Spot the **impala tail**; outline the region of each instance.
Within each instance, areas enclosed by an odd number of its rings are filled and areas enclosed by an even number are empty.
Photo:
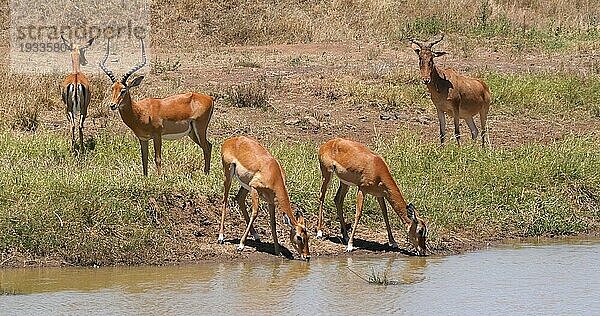
[[[63,100],[67,107],[67,111],[74,116],[81,112],[82,107],[86,105],[86,100],[90,97],[87,88],[83,84],[75,82],[68,84],[64,92],[63,96]]]

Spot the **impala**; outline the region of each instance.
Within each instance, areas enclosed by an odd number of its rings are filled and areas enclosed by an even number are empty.
[[[206,95],[192,92],[170,96],[162,99],[150,98],[135,101],[131,98],[130,89],[139,86],[145,76],[140,76],[127,83],[129,77],[146,65],[146,58],[143,39],[140,39],[141,47],[142,62],[131,69],[119,81],[105,65],[110,49],[110,39],[107,43],[106,55],[99,66],[112,81],[112,87],[111,110],[118,110],[123,121],[134,133],[139,140],[141,152],[144,177],[148,175],[148,153],[149,139],[153,140],[155,160],[158,175],[162,174],[161,155],[162,139],[172,140],[188,136],[203,149],[204,161],[204,171],[207,175],[210,170],[210,165],[212,145],[207,139],[207,129],[213,110],[213,97]]]
[[[75,149],[75,128],[77,124],[79,132],[79,139],[81,151],[84,152],[83,133],[83,128],[85,119],[87,115],[87,109],[91,99],[90,86],[89,81],[81,71],[80,65],[87,66],[87,60],[85,57],[85,52],[92,44],[95,38],[91,38],[85,45],[73,44],[67,40],[61,34],[61,38],[64,44],[70,51],[72,67],[72,73],[67,76],[63,81],[61,85],[61,93],[63,102],[66,104],[67,114],[72,134],[72,145]],[[79,114],[79,120],[76,119]]]
[[[233,176],[239,181],[241,187],[236,197],[239,207],[245,219],[247,226],[240,240],[238,250],[242,252],[248,234],[252,233],[256,241],[259,237],[252,226],[258,214],[259,206],[259,197],[267,202],[270,218],[270,224],[274,245],[274,251],[276,255],[280,254],[275,221],[275,210],[276,204],[283,215],[284,223],[290,227],[289,235],[291,244],[304,260],[310,260],[309,241],[304,217],[301,212],[293,213],[285,183],[285,177],[284,172],[279,163],[271,154],[254,139],[242,136],[227,139],[223,142],[221,153],[224,173],[224,194],[221,221],[218,242],[222,244],[224,240],[224,223],[229,193]],[[245,204],[245,199],[250,192],[252,203],[252,213],[249,217]]]
[[[382,211],[390,246],[397,248],[398,246],[393,237],[387,213],[386,200],[390,203],[393,210],[398,214],[405,224],[408,231],[409,242],[416,248],[418,255],[424,255],[426,250],[427,227],[424,221],[419,216],[414,206],[406,203],[384,160],[361,143],[341,138],[335,138],[324,143],[319,150],[319,160],[321,173],[323,178],[321,189],[317,237],[322,238],[323,212],[323,205],[328,186],[334,172],[340,180],[340,185],[334,199],[344,241],[347,242],[347,252],[352,252],[354,236],[362,213],[364,194],[370,194],[376,197]],[[350,186],[358,186],[355,221],[349,238],[343,212],[343,202]]]
[[[446,125],[445,114],[452,116],[454,121],[454,129],[456,141],[460,144],[460,127],[459,119],[464,118],[471,132],[472,139],[476,139],[478,135],[478,130],[473,118],[474,115],[479,114],[482,131],[482,146],[490,143],[486,123],[491,101],[491,93],[486,83],[479,79],[462,76],[451,68],[441,69],[434,65],[434,58],[447,54],[442,51],[432,51],[432,47],[444,38],[443,33],[440,39],[423,42],[414,39],[410,39],[412,49],[419,55],[419,63],[422,81],[427,87],[437,111],[440,131],[440,142],[444,143],[446,131]]]

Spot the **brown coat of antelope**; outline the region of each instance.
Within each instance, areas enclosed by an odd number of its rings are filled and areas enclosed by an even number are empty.
[[[410,243],[414,246],[418,255],[425,255],[426,247],[427,228],[425,222],[419,216],[414,206],[406,203],[384,160],[378,155],[361,143],[341,138],[335,138],[324,143],[319,150],[319,160],[321,173],[323,178],[321,189],[317,236],[322,238],[323,212],[323,205],[328,186],[334,172],[340,180],[340,186],[334,199],[344,241],[347,242],[347,251],[352,252],[354,236],[362,213],[364,194],[370,194],[376,197],[382,211],[388,235],[389,244],[396,249],[398,246],[393,237],[387,213],[386,200],[390,203],[391,207],[400,217],[406,226]],[[343,212],[343,202],[350,186],[358,186],[355,221],[349,238]]]
[[[248,234],[252,233],[255,239],[258,240],[258,234],[254,231],[253,224],[258,214],[259,206],[259,197],[267,201],[270,218],[270,224],[274,245],[274,251],[276,255],[280,254],[279,244],[277,238],[275,218],[275,210],[276,204],[283,215],[284,221],[290,228],[290,243],[298,252],[303,259],[309,260],[310,256],[309,247],[309,239],[303,215],[299,212],[293,213],[285,183],[285,174],[278,161],[263,147],[254,139],[242,136],[230,138],[224,141],[221,152],[224,174],[224,192],[222,214],[218,242],[222,244],[224,240],[224,222],[227,209],[229,192],[233,176],[238,180],[241,186],[236,198],[239,208],[245,219],[247,227],[240,240],[238,250],[242,252]],[[247,212],[245,202],[248,193],[250,193],[252,204],[252,213],[250,217]]]
[[[94,38],[92,38],[83,45],[73,44],[61,35],[64,44],[70,51],[72,66],[72,73],[67,76],[61,84],[61,91],[62,99],[66,106],[68,120],[71,127],[72,137],[72,145],[75,149],[75,129],[77,124],[79,132],[80,151],[84,152],[83,131],[84,122],[87,115],[87,111],[91,98],[90,84],[86,76],[81,71],[80,66],[87,66],[87,60],[85,56],[85,50],[92,45]]]
[[[444,143],[446,131],[446,124],[445,113],[453,117],[455,136],[457,143],[460,144],[460,127],[459,119],[464,118],[471,132],[472,140],[476,139],[478,135],[478,130],[473,118],[478,113],[480,117],[481,127],[482,146],[489,145],[489,139],[486,122],[491,100],[491,93],[486,83],[479,79],[460,75],[450,68],[442,69],[434,65],[433,58],[446,54],[446,52],[432,51],[432,47],[443,39],[443,34],[440,39],[423,42],[414,39],[410,39],[412,49],[419,55],[419,63],[422,81],[427,87],[437,111],[440,129],[440,142]]]
[[[143,40],[141,42],[142,62],[127,72],[119,82],[112,72],[105,65],[110,50],[110,41],[107,42],[106,56],[99,66],[112,81],[112,97],[110,106],[112,110],[118,109],[124,123],[132,130],[139,140],[141,151],[144,177],[148,175],[148,153],[149,139],[153,140],[155,160],[158,175],[162,174],[161,153],[162,139],[173,140],[188,136],[203,149],[204,161],[204,173],[209,174],[210,168],[212,145],[207,139],[207,130],[213,111],[213,97],[206,95],[192,92],[170,96],[162,99],[154,98],[148,98],[136,101],[131,98],[129,89],[139,86],[144,76],[137,77],[127,84],[128,77],[146,65],[146,58]]]

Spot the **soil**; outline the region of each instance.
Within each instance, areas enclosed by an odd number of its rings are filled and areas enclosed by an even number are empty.
[[[147,74],[141,88],[133,93],[135,97],[166,97],[169,93],[191,91],[207,93],[216,97],[216,105],[209,130],[209,137],[220,139],[242,134],[250,135],[267,142],[277,140],[292,141],[310,141],[318,144],[334,137],[346,137],[370,144],[376,138],[394,137],[399,129],[409,129],[420,134],[425,142],[438,142],[438,119],[433,104],[428,101],[426,107],[410,107],[395,109],[382,109],[376,105],[353,102],[344,89],[347,82],[377,83],[384,81],[383,74],[396,71],[417,72],[418,60],[410,48],[403,46],[382,46],[358,43],[309,44],[230,47],[216,47],[198,52],[171,52],[161,47],[151,49],[150,60],[159,63],[179,61],[181,67],[158,74]],[[529,143],[550,143],[567,135],[597,136],[600,119],[579,113],[574,119],[571,114],[546,117],[512,116],[496,113],[492,102],[488,125],[492,147],[515,147]],[[575,55],[566,54],[553,56],[528,54],[520,59],[510,55],[478,48],[467,58],[450,54],[436,60],[440,65],[457,68],[463,74],[472,75],[491,69],[504,73],[556,72],[560,71],[588,75],[591,71],[592,57],[585,54]],[[223,98],[235,85],[256,83],[261,81],[268,91],[268,107],[263,109],[239,108],[231,105]],[[96,72],[91,74],[106,81],[106,87],[104,101],[92,104],[86,128],[90,134],[95,134],[94,129],[110,127],[117,130],[128,131],[117,115],[106,110],[109,82],[103,73]],[[50,129],[66,130],[67,123],[58,94],[53,106],[42,113],[42,120]],[[469,139],[467,125],[461,121],[463,139]],[[244,62],[259,68],[242,66]],[[423,98],[429,98],[423,86]],[[448,136],[452,125],[449,121]],[[93,67],[90,71],[99,71]]]

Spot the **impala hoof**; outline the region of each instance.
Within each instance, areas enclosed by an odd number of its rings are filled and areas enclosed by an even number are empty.
[[[354,248],[353,247],[350,243],[347,247],[346,252],[350,253],[351,252],[352,252]]]
[[[241,250],[242,252],[245,246],[242,244],[241,244],[237,247],[237,251],[241,252]]]
[[[219,235],[218,242],[218,244],[224,244],[224,237],[223,235]]]
[[[260,242],[260,238],[258,234],[258,233],[254,234],[253,237],[254,241],[259,242]]]
[[[399,248],[397,243],[395,242],[393,242],[389,244],[390,246],[390,247],[395,249]]]
[[[316,237],[319,239],[322,239],[323,237],[323,233],[320,229],[317,233]]]

